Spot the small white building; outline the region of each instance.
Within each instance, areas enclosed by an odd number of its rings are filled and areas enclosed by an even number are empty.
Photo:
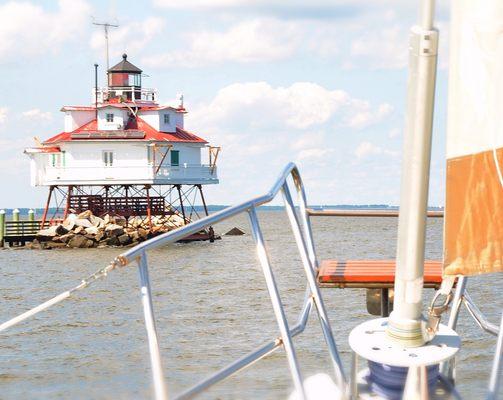
[[[156,90],[141,88],[141,70],[129,62],[124,53],[123,60],[108,71],[108,86],[92,91],[97,101],[92,106],[65,106],[60,110],[64,112],[64,131],[46,140],[40,146],[24,150],[31,159],[31,183],[35,186],[139,185],[178,185],[182,184],[197,185],[218,183],[217,172],[214,157],[208,156],[213,162],[202,163],[202,152],[210,154],[212,150],[207,141],[184,129],[184,117],[186,111],[182,103],[176,107],[158,105]]]

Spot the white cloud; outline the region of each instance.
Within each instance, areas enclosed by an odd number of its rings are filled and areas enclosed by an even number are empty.
[[[297,82],[289,86],[277,87],[265,82],[248,82],[231,84],[219,90],[211,100],[192,107],[188,104],[189,113],[186,122],[187,128],[199,134],[215,145],[223,146],[219,167],[219,174],[232,198],[226,202],[242,199],[258,193],[258,183],[263,184],[274,177],[288,161],[296,160],[311,186],[323,185],[335,178],[330,172],[333,165],[349,165],[353,160],[353,144],[356,137],[367,134],[346,124],[351,115],[364,111],[381,118],[374,118],[367,124],[385,123],[389,107],[386,103],[374,105],[363,99],[355,98],[343,90],[331,89],[309,82]],[[244,173],[248,184],[243,188]]]
[[[312,0],[308,2],[304,0],[290,0],[286,2],[283,0],[187,0],[183,1],[175,0],[154,0],[154,4],[159,7],[181,9],[201,9],[205,10],[212,9],[220,10],[225,9],[248,8],[256,8],[265,11],[272,12],[276,10],[300,9],[306,11],[313,9],[329,9],[333,8],[338,9],[342,7],[357,7],[363,9],[374,9],[380,7],[399,7],[411,10],[416,11],[415,5],[401,0],[381,0],[377,2],[369,2],[366,0]],[[444,8],[447,4],[447,0],[440,0],[439,8]]]
[[[368,141],[362,141],[358,146],[354,152],[355,156],[359,159],[363,159],[369,156],[376,155],[380,155],[382,154],[392,156],[397,156],[400,154],[394,151],[388,150],[380,146],[378,146]]]
[[[50,112],[42,112],[40,109],[36,108],[23,112],[22,111],[22,116],[28,119],[33,120],[51,120],[52,118],[52,113]]]
[[[139,52],[155,38],[161,34],[164,30],[167,21],[160,17],[149,17],[142,21],[135,21],[123,24],[116,28],[111,28],[109,38],[110,57],[116,57],[125,52],[134,53]],[[96,30],[93,34],[90,40],[91,48],[100,52],[103,54],[105,47],[105,42],[102,30]]]
[[[368,102],[364,102],[354,101],[355,105],[359,105],[355,108],[355,112],[346,119],[346,126],[357,129],[362,129],[375,124],[378,123],[391,114],[393,110],[392,106],[386,103],[381,104],[376,110],[373,110]]]
[[[388,137],[391,139],[395,138],[401,135],[401,130],[397,128],[392,128],[388,133]]]
[[[0,62],[18,57],[38,55],[48,52],[57,52],[63,44],[81,38],[81,34],[85,31],[89,24],[90,7],[85,0],[59,0],[58,5],[55,11],[47,11],[35,3],[11,1],[0,6]]]
[[[320,131],[310,131],[304,134],[303,134],[295,140],[292,143],[290,147],[294,150],[301,150],[315,146],[317,147],[322,146],[325,139],[324,133]]]
[[[300,151],[297,156],[298,161],[309,160],[326,159],[326,156],[334,152],[334,150],[330,148],[309,148]]]
[[[191,67],[203,67],[213,65],[224,65],[230,62],[241,63],[262,63],[293,58],[314,57],[318,59],[329,58],[335,64],[347,69],[355,68],[374,69],[404,69],[407,65],[408,55],[407,50],[410,25],[414,24],[414,19],[407,20],[403,15],[383,7],[372,13],[365,13],[357,19],[342,19],[337,21],[320,19],[315,23],[307,19],[285,19],[269,16],[253,16],[232,24],[223,30],[213,30],[207,29],[181,34],[182,49],[148,55],[141,61],[147,66],[153,68],[162,68],[174,66]],[[441,54],[446,53],[446,38],[441,41]],[[94,44],[103,42],[100,36],[94,36]],[[142,36],[141,30],[131,37]],[[130,37],[119,33],[116,37]],[[442,55],[440,65],[445,65]],[[439,23],[444,28],[446,23]]]
[[[0,107],[0,125],[5,124],[7,120],[7,116],[8,108],[6,107]]]
[[[375,107],[366,101],[352,97],[343,90],[329,90],[317,84],[308,82],[297,82],[288,87],[273,87],[265,82],[250,82],[248,83],[236,83],[221,89],[210,103],[197,107],[191,114],[190,119],[205,127],[216,125],[223,126],[231,126],[236,125],[243,126],[245,130],[264,129],[264,130],[287,129],[303,130],[327,124],[359,129],[381,122],[391,111],[391,106],[385,103]]]
[[[368,156],[371,155],[381,154],[382,152],[383,151],[381,147],[375,145],[370,142],[366,141],[364,141],[360,143],[355,151],[355,155],[360,159]]]
[[[398,25],[381,29],[375,29],[358,37],[351,42],[350,51],[351,60],[348,66],[357,65],[364,65],[368,68],[379,69],[386,69],[403,68],[407,66],[408,29],[406,26]]]
[[[389,171],[399,171],[399,153],[395,151],[398,143],[387,139],[387,133],[395,122],[391,107],[386,103],[377,104],[364,99],[355,97],[345,91],[326,87],[310,82],[298,82],[285,86],[274,86],[266,82],[233,83],[222,88],[210,99],[200,104],[187,104],[188,111],[185,127],[208,140],[213,145],[223,146],[218,168],[221,186],[207,193],[213,202],[232,203],[254,196],[267,189],[287,162],[294,161],[299,167],[305,182],[310,204],[356,203],[370,201],[384,202],[395,198],[395,194],[389,194],[386,190],[398,182],[400,176]],[[367,119],[369,130],[360,130],[361,125],[347,126],[352,116],[363,112],[369,113],[372,117]],[[369,164],[380,179],[357,178],[358,173],[369,173]],[[377,186],[381,190],[375,195]]]
[[[25,148],[33,145],[33,139],[28,137],[23,137],[14,139],[10,138],[8,139],[0,138],[0,153],[12,155],[14,153],[18,155],[22,155],[23,151]],[[22,158],[26,156],[24,156],[24,154]]]
[[[300,45],[302,38],[302,33],[298,24],[291,22],[286,22],[273,19],[251,19],[234,25],[222,32],[210,31],[206,30],[185,35],[188,43],[184,46],[187,50],[179,50],[147,57],[143,61],[145,65],[152,67],[182,66],[195,67],[232,62],[244,63],[269,61],[283,59],[291,56]]]

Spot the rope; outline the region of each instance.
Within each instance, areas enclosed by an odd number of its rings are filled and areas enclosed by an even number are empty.
[[[0,332],[1,332],[35,315],[72,296],[76,292],[86,288],[98,280],[107,276],[107,274],[119,266],[124,266],[127,264],[125,259],[119,256],[107,266],[97,271],[85,279],[82,279],[80,284],[66,291],[61,293],[56,296],[21,314],[1,324],[0,325]]]
[[[373,393],[387,400],[401,400],[402,398],[408,372],[408,368],[404,367],[396,367],[369,361],[368,360],[369,372],[366,379]],[[439,364],[426,367],[427,371],[427,383],[430,394],[435,386],[439,378]]]

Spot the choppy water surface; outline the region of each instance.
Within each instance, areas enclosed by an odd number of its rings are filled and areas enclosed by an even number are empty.
[[[147,345],[139,297],[137,269],[129,265],[71,299],[0,335],[0,399],[66,398],[83,399],[126,399],[149,398],[151,385]],[[216,226],[217,232],[224,232],[235,226],[245,229],[248,234],[240,237],[227,237],[215,243],[177,244],[149,253],[155,307],[169,391],[174,394],[278,334],[261,271],[257,265],[247,220],[242,216]],[[9,250],[0,251],[0,300],[0,322],[5,320],[74,285],[82,278],[104,265],[119,253],[120,249],[67,249],[47,251]],[[319,258],[393,258],[395,253],[396,218],[314,218],[313,223]],[[282,212],[263,211],[259,214],[290,322],[294,322],[301,306],[305,280],[286,219]],[[291,386],[284,352],[280,350],[240,374],[218,385],[202,397],[212,399],[283,399],[291,392]],[[485,392],[495,340],[479,330],[463,310],[458,329],[463,338],[458,374],[460,391],[468,399],[481,398]],[[365,309],[365,291],[356,289],[324,289],[323,293],[340,350],[348,372],[350,355],[346,336],[352,328],[369,317]],[[307,329],[296,341],[304,376],[321,371],[331,371],[317,320],[312,317]],[[498,322],[501,307],[499,295],[503,282],[500,275],[470,279],[469,287],[473,298],[493,322]],[[429,222],[427,251],[428,258],[437,259],[441,256],[442,220]],[[426,294],[429,298],[433,292],[429,289]]]

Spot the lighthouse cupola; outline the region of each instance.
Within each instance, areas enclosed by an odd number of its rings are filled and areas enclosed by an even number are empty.
[[[131,63],[127,60],[127,54],[123,54],[122,61],[112,67],[107,71],[108,79],[108,86],[109,100],[118,99],[122,101],[131,101],[142,100],[142,95],[141,78],[142,70]]]

